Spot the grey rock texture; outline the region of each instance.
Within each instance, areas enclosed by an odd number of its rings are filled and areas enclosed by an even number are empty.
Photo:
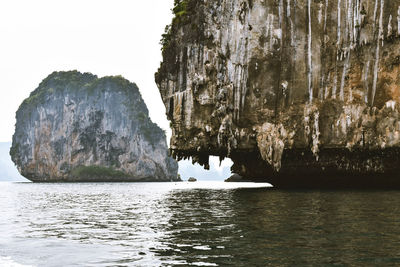
[[[175,158],[180,159],[190,157],[207,168],[209,155],[231,158],[234,162],[233,171],[247,178],[259,181],[266,181],[278,186],[325,185],[379,184],[400,185],[400,24],[400,0],[276,0],[176,0],[174,9],[175,17],[163,38],[163,61],[155,77],[173,127],[171,146]]]
[[[82,73],[75,71],[55,72],[42,81],[39,86],[21,105],[16,114],[17,122],[10,155],[22,175],[32,181],[39,182],[112,181],[170,181],[177,180],[178,163],[168,156],[168,152],[165,134],[156,124],[152,123],[148,115],[148,110],[136,85],[119,76],[99,78],[89,73]]]

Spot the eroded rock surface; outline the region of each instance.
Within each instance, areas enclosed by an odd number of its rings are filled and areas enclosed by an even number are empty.
[[[17,124],[10,153],[21,174],[32,181],[45,182],[62,181],[66,182],[81,181],[170,181],[177,180],[178,163],[168,156],[168,152],[165,134],[156,124],[152,123],[148,115],[148,111],[136,85],[119,76],[99,78],[93,74],[72,71],[68,72],[55,72],[42,81],[39,86],[21,105],[16,114]]]
[[[364,183],[393,185],[400,184],[400,86],[400,0],[280,0],[276,1],[252,0],[176,0],[174,9],[176,16],[163,39],[163,61],[155,77],[173,127],[171,146],[175,158],[180,159],[189,157],[207,167],[209,154],[230,158],[234,161],[233,171],[247,178],[266,181],[279,186],[315,184],[334,184],[347,185]]]

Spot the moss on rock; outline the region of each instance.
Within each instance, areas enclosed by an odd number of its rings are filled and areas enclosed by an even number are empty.
[[[89,179],[94,178],[98,179],[100,178],[105,179],[112,178],[110,179],[117,178],[125,178],[131,176],[121,171],[115,170],[116,169],[110,167],[96,166],[79,166],[71,171],[71,176],[78,178],[85,178]]]

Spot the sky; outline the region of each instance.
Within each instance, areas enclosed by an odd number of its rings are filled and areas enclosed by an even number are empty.
[[[162,59],[159,41],[166,25],[170,23],[172,18],[171,8],[174,0],[0,0],[0,142],[7,142],[11,141],[15,123],[15,113],[22,101],[38,86],[41,81],[54,71],[77,70],[83,72],[90,72],[99,76],[120,75],[137,84],[144,100],[149,110],[150,116],[170,137],[169,123],[166,118],[164,106],[154,80],[154,74],[157,70]],[[226,160],[220,168],[216,158],[211,163],[221,173],[232,163]]]
[[[165,26],[171,22],[172,15],[170,10],[174,0],[35,0],[0,0],[0,119],[1,123],[0,142],[10,141],[14,130],[15,120],[15,113],[21,103],[38,85],[45,78],[54,71],[71,70],[77,69],[82,72],[90,72],[99,76],[121,75],[138,85],[142,95],[149,108],[151,118],[162,128],[167,129],[169,125],[165,117],[165,109],[154,80],[154,75],[161,60],[161,54],[159,42]]]

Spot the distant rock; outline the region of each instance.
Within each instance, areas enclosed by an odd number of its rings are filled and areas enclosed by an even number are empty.
[[[245,179],[241,176],[238,174],[235,173],[230,176],[230,177],[225,180],[225,182],[252,182],[251,180]]]
[[[188,182],[195,182],[198,180],[196,178],[192,177],[191,176],[188,180]]]
[[[182,178],[182,179],[186,180],[190,177],[196,177],[200,181],[223,181],[227,177],[231,176],[231,166],[232,162],[227,158],[220,166],[220,160],[216,157],[210,157],[210,169],[206,170],[198,164],[193,164],[191,159],[182,160],[178,162],[179,166],[179,172]]]
[[[119,76],[99,78],[89,73],[82,73],[75,71],[68,72],[55,72],[42,81],[37,89],[32,92],[29,98],[25,99],[19,108],[16,115],[17,123],[10,154],[21,174],[30,180],[40,182],[144,181],[173,181],[177,180],[178,163],[168,156],[165,132],[150,120],[147,108],[136,85]]]

